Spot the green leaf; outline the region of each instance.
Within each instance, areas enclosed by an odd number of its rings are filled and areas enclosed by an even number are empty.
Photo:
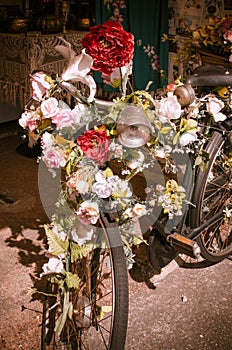
[[[78,288],[79,290],[80,281],[81,281],[79,277],[77,275],[70,272],[66,272],[66,276],[65,281],[68,288],[69,289],[73,288],[77,290]]]
[[[179,136],[179,132],[178,132],[173,139],[173,144],[175,145],[177,143]]]
[[[47,226],[45,226],[45,230],[47,238],[48,243],[51,250],[50,252],[55,255],[59,255],[67,251],[68,247],[68,243],[67,241],[63,241]]]
[[[68,311],[68,315],[69,319],[72,319],[73,313],[73,304],[70,302]]]
[[[62,277],[56,274],[49,274],[47,278],[51,283],[58,284],[59,288],[63,288],[63,282],[64,284],[63,278],[60,278]]]
[[[67,175],[70,175],[71,173],[71,162],[69,161],[66,166],[66,171]]]
[[[203,161],[202,157],[200,155],[196,157],[195,164],[197,166],[199,166]]]
[[[171,127],[165,127],[161,128],[161,130],[162,134],[166,135],[167,134],[174,128]]]
[[[83,259],[82,258],[87,256],[94,248],[95,246],[93,244],[89,244],[85,245],[85,244],[81,246],[76,243],[72,242],[70,243],[71,255],[71,261],[72,263],[79,259]]]
[[[54,331],[59,336],[61,333],[67,319],[68,314],[70,317],[70,311],[72,307],[72,303],[69,300],[69,293],[65,293],[64,297],[64,301],[61,315],[59,317],[57,320]]]

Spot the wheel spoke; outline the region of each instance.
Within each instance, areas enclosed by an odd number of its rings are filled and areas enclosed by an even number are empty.
[[[196,206],[196,209],[192,211],[192,217],[193,227],[197,227],[201,224],[212,218],[218,213],[224,211],[225,209],[232,200],[231,169],[231,160],[229,155],[231,151],[231,147],[220,134],[215,133],[212,137],[206,149],[209,154],[209,165],[207,169],[199,172],[196,182],[193,197],[193,202]],[[213,262],[220,261],[229,254],[232,250],[231,218],[229,219],[222,215],[222,218],[214,224],[204,230],[198,240],[202,252],[202,256],[206,259]],[[228,231],[226,234],[226,229],[228,227]]]
[[[61,315],[63,302],[63,295],[56,290],[54,284],[50,284],[50,288],[55,296],[46,300],[43,314],[42,337],[43,341],[42,350],[53,350],[57,349],[68,350],[76,350],[109,349],[113,348],[117,349],[117,343],[119,348],[123,348],[125,343],[127,325],[128,307],[128,297],[127,270],[123,248],[119,247],[110,249],[104,246],[106,248],[97,248],[85,257],[70,264],[70,271],[78,276],[81,280],[78,290],[69,290],[70,300],[73,306],[73,312],[70,320],[70,314],[67,318],[60,336],[56,335],[54,331],[56,322]],[[118,302],[122,307],[121,311],[117,306]],[[103,227],[102,231],[106,234],[107,230]],[[113,331],[116,335],[112,337]],[[123,270],[120,266],[124,266]],[[120,270],[117,269],[119,265]]]

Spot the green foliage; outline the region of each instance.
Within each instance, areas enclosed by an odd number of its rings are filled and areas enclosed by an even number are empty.
[[[49,246],[51,250],[51,253],[55,255],[59,255],[64,253],[67,251],[69,242],[65,241],[65,242],[60,239],[48,226],[45,226],[45,230]]]
[[[60,289],[64,288],[63,287],[64,282],[63,277],[64,276],[61,276],[56,273],[52,274],[50,274],[47,276],[47,280],[51,282],[52,283],[57,284]]]
[[[64,300],[62,310],[62,312],[58,319],[56,323],[55,328],[54,330],[57,335],[60,335],[65,324],[68,315],[71,319],[72,309],[73,311],[73,306],[71,302],[69,300],[69,292],[65,292],[64,295]]]
[[[51,253],[58,256],[59,255],[66,252],[68,248],[68,244],[70,244],[66,241],[62,241],[48,226],[45,226],[45,230],[49,246],[51,250]]]
[[[71,257],[71,261],[72,263],[87,256],[92,250],[93,252],[94,246],[93,244],[85,244],[81,246],[74,242],[70,242]]]
[[[79,277],[75,274],[74,274],[71,272],[66,272],[65,282],[68,288],[69,289],[73,288],[77,290],[79,289],[80,281],[81,281]]]
[[[199,166],[199,167],[201,171],[205,171],[207,167],[209,159],[209,154],[203,150],[200,151],[195,160],[195,166]]]

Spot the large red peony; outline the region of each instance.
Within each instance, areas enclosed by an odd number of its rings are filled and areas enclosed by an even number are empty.
[[[92,57],[94,61],[93,65],[93,69],[101,72],[107,75],[111,74],[115,69],[125,66],[132,60],[134,52],[134,35],[125,31],[120,23],[110,20],[101,25],[94,26],[90,28],[90,32],[82,40],[82,46],[86,49],[86,53]]]
[[[110,142],[110,138],[107,134],[105,130],[99,129],[95,130],[86,130],[83,135],[79,136],[77,140],[77,142],[80,147],[86,156],[96,162],[96,164],[100,164],[103,163],[108,160],[109,148]]]

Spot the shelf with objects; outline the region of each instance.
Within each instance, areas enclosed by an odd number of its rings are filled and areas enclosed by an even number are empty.
[[[55,50],[55,46],[58,45],[63,44],[63,39],[69,42],[77,53],[80,53],[82,46],[81,41],[86,32],[80,31],[68,31],[67,33],[47,34],[42,34],[39,32],[31,32],[15,34],[5,33],[0,33],[0,88],[1,92],[0,97],[0,102],[5,102],[13,106],[19,105],[23,109],[30,97],[30,86],[29,75],[36,70],[43,70],[51,73],[56,72],[61,73],[65,65],[66,60]]]
[[[55,72],[61,74],[66,62],[65,58],[55,50],[55,46],[63,44],[63,39],[70,43],[73,49],[76,53],[80,53],[82,46],[81,42],[83,37],[89,31],[89,27],[93,22],[93,16],[86,12],[86,4],[90,3],[89,1],[71,0],[68,1],[62,0],[26,0],[22,1],[15,1],[16,5],[2,2],[0,8],[0,17],[1,21],[0,30],[0,104],[4,104],[23,109],[30,96],[30,86],[29,75],[36,70],[42,70],[51,73]],[[81,16],[89,16],[89,21],[84,21],[85,26],[81,26],[77,19]]]

